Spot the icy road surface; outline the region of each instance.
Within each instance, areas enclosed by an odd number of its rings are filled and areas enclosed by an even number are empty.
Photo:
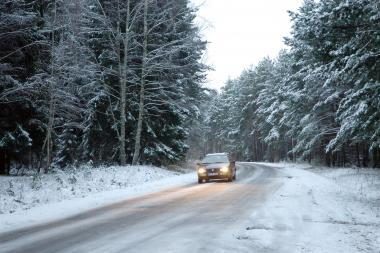
[[[281,186],[281,181],[275,179],[281,173],[275,168],[262,165],[238,164],[238,180],[232,183],[220,182],[214,182],[198,185],[195,181],[193,184],[176,187],[100,208],[66,219],[42,225],[0,234],[0,252],[37,252],[41,253],[46,252],[237,252],[251,252],[249,248],[244,249],[237,243],[239,231],[246,222],[253,210],[257,208]]]

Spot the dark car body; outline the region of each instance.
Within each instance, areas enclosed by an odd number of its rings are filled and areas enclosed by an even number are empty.
[[[231,182],[236,179],[236,170],[235,161],[230,157],[228,153],[216,153],[212,154],[207,154],[203,160],[199,163],[197,165],[198,183],[203,183],[201,182],[206,181],[217,179],[221,179],[226,180]]]

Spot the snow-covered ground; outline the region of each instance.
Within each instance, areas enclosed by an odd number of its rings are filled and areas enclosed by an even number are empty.
[[[30,176],[10,177],[0,176],[0,232],[2,232],[66,217],[101,206],[163,189],[192,182],[195,182],[196,173],[184,173],[185,171],[174,171],[148,166],[134,166],[118,167],[101,167],[97,168],[87,167],[82,167],[78,169],[67,170],[45,175],[35,176]]]
[[[349,253],[354,252],[363,252],[380,253],[380,170],[366,169],[350,169],[344,168],[340,169],[316,168],[306,165],[276,164],[264,164],[270,166],[281,167],[282,176],[278,180],[282,181],[283,185],[260,209],[254,211],[247,225],[239,236],[259,252],[316,252],[321,253],[326,252],[330,253],[341,252]]]
[[[227,245],[235,245],[243,252],[297,252],[334,253],[338,252],[353,253],[359,252],[380,253],[380,170],[368,169],[335,169],[289,164],[262,164],[278,168],[275,174],[263,179],[254,181],[257,186],[255,194],[261,191],[260,185],[265,186],[269,181],[280,187],[266,199],[259,201],[243,226],[239,224],[234,231],[222,231],[229,235],[223,239]],[[206,186],[210,190],[220,187],[233,190],[240,189],[245,182],[244,178],[238,177],[238,181],[232,185],[224,184],[195,186],[196,173],[184,173],[145,166],[143,167],[126,167],[86,168],[46,175],[40,177],[0,177],[0,232],[41,223],[73,215],[91,209],[166,188],[180,186],[184,189],[181,194],[196,192]],[[254,171],[253,178],[260,177],[266,169],[262,166]],[[205,205],[210,204],[212,210],[212,202],[205,201]],[[186,198],[189,202],[192,198]]]

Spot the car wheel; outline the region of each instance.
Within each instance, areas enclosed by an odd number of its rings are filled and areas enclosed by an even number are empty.
[[[233,180],[236,180],[236,173],[233,177]]]
[[[231,177],[228,177],[227,181],[230,182],[234,181],[233,180],[233,176],[229,176]]]
[[[203,183],[203,179],[199,178],[198,179],[198,184],[202,184]]]

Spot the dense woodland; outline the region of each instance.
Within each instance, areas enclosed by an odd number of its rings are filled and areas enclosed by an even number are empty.
[[[239,78],[229,81],[221,93],[210,105],[210,112],[205,118],[204,127],[209,130],[206,135],[208,139],[204,145],[205,152],[227,150],[236,152],[241,159],[253,161],[303,160],[325,164],[331,166],[347,166],[351,165],[363,167],[371,166],[380,167],[380,2],[376,0],[305,0],[301,8],[296,13],[290,13],[292,24],[291,34],[285,41],[288,48],[279,53],[276,59],[265,58],[255,66],[244,71]]]
[[[206,44],[200,37],[198,27],[194,24],[195,10],[190,7],[188,0],[1,0],[0,5],[0,174],[8,173],[10,168],[36,168],[45,173],[53,166],[62,167],[84,163],[103,164],[107,163],[132,164],[149,163],[158,165],[177,162],[184,158],[188,147],[186,143],[191,122],[199,116],[199,102],[205,94],[201,85],[204,79],[206,66],[200,62]]]
[[[2,0],[0,4],[0,174],[7,174],[11,167],[35,168],[47,173],[52,166],[62,167],[84,163],[101,164],[133,164],[146,163],[159,165],[175,163],[187,158],[196,158],[208,152],[223,151],[234,152],[241,160],[258,161],[301,160],[335,166],[380,166],[380,2],[376,0],[305,0],[298,12],[290,13],[292,21],[292,33],[285,41],[287,47],[274,59],[266,58],[256,65],[244,71],[239,78],[229,81],[220,93],[202,87],[207,69],[201,59],[206,46],[194,21],[196,13],[187,0]]]

